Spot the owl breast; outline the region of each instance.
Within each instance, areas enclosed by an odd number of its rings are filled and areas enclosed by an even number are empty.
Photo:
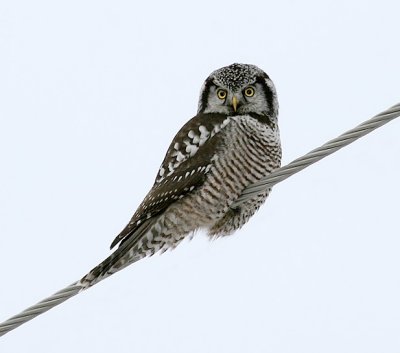
[[[211,237],[215,237],[229,235],[246,223],[262,204],[268,196],[270,190],[266,190],[242,204],[240,208],[234,209],[230,207],[246,187],[270,173],[280,166],[281,156],[281,147],[278,127],[275,123],[267,124],[247,115],[230,117],[230,121],[219,135],[219,144],[211,160],[211,167],[203,186],[168,209],[165,220],[168,229],[170,229],[170,241],[179,243],[187,233],[200,228],[206,229]]]

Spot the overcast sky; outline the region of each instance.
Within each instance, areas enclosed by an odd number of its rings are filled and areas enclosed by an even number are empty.
[[[254,63],[266,71],[275,82],[280,100],[280,126],[285,164],[400,101],[399,1],[260,1],[136,1],[3,1],[0,6],[0,265],[1,271],[0,322],[80,278],[109,254],[109,244],[125,225],[152,184],[167,147],[177,130],[196,113],[198,96],[202,83],[212,70],[235,62]],[[275,187],[267,202],[250,222],[233,236],[210,243],[201,233],[172,252],[141,261],[1,338],[0,351],[10,353],[24,352],[215,353],[272,352],[277,353],[400,352],[400,232],[399,228],[400,118]]]

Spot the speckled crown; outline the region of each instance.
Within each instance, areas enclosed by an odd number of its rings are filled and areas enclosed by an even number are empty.
[[[255,65],[234,63],[228,66],[219,69],[212,72],[209,78],[213,79],[214,83],[219,84],[233,91],[237,90],[241,88],[245,85],[251,84],[255,82],[258,77],[268,78],[268,75],[262,70]]]

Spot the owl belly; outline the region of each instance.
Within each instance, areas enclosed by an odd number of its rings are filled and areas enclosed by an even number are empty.
[[[235,200],[239,197],[244,189],[267,175],[280,166],[281,156],[281,150],[279,134],[279,130],[274,130],[266,124],[258,122],[256,119],[246,116],[237,118],[236,124],[232,125],[232,131],[230,137],[227,136],[227,147],[225,155],[215,163],[215,176],[210,178],[210,188],[214,188],[214,190],[224,190],[222,192],[225,203],[222,207],[223,212],[219,211],[214,223],[208,229],[208,234],[213,237],[229,235],[244,225],[249,219],[259,208],[264,202],[269,195],[270,189],[261,192],[235,209],[230,207]]]
[[[212,159],[212,166],[204,184],[193,193],[169,208],[165,215],[166,229],[169,229],[167,237],[170,246],[175,246],[189,233],[201,228],[206,229],[210,236],[221,236],[230,234],[246,223],[267,198],[270,190],[264,191],[244,203],[237,209],[229,208],[246,187],[267,175],[280,166],[281,152],[279,131],[248,116],[235,116],[225,130],[222,143]]]

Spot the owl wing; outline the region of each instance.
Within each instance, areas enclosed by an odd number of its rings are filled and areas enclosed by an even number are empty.
[[[171,143],[157,175],[154,185],[142,202],[128,224],[112,242],[111,247],[112,248],[119,243],[123,243],[136,233],[136,230],[146,221],[158,215],[176,201],[184,197],[203,184],[207,174],[212,166],[212,159],[221,144],[222,140],[218,135],[232,120],[224,114],[198,114],[184,125],[176,135]]]

